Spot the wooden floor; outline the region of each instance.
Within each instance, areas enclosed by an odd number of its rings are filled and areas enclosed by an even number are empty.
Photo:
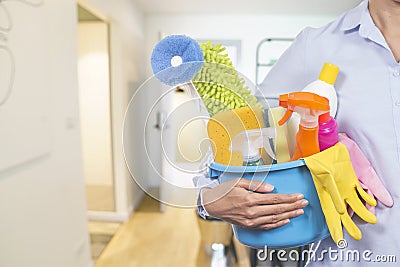
[[[158,202],[147,196],[128,222],[121,225],[117,232],[96,263],[96,267],[159,267],[171,266],[176,267],[207,266],[207,263],[203,263],[197,260],[205,257],[198,257],[199,254],[205,250],[199,250],[200,246],[200,234],[196,214],[194,209],[184,209],[167,206],[165,212],[160,213]],[[238,246],[238,252],[241,263],[235,266],[248,266],[247,250],[242,246]]]

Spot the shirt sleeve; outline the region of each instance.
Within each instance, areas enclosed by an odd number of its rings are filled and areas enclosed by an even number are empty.
[[[279,95],[285,93],[302,90],[311,80],[307,76],[307,54],[307,37],[308,27],[298,34],[291,46],[285,51],[266,76],[264,80],[260,85],[258,98],[265,98],[271,107],[277,106],[278,104]]]
[[[200,217],[204,219],[209,215],[204,206],[203,200],[202,197],[202,189],[207,188],[213,188],[219,185],[219,183],[217,179],[212,179],[206,176],[198,176],[193,179],[193,180],[197,180],[197,184],[195,181],[195,184],[199,191],[198,195],[197,204],[197,211]]]
[[[208,167],[210,163],[213,159],[211,151],[209,151],[202,163],[201,165],[201,169],[203,170],[200,175],[196,176],[193,178],[193,182],[195,186],[198,190],[197,209],[198,215],[204,219],[209,215],[205,208],[204,207],[201,193],[203,188],[213,188],[219,185],[219,183],[218,179],[214,179],[209,177]]]

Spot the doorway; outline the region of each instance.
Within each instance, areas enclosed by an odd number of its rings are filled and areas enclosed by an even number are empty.
[[[89,211],[103,212],[111,212],[115,211],[114,179],[113,170],[112,143],[111,104],[110,71],[109,26],[107,22],[103,21],[88,10],[78,4],[78,70],[80,113],[81,123],[83,161],[87,201],[87,206]]]

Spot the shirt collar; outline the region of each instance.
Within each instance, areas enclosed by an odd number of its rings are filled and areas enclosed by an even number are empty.
[[[368,5],[368,0],[365,0],[361,3],[355,8],[349,11],[345,16],[342,23],[341,30],[344,31],[351,30],[362,24],[363,21],[365,21],[365,15],[369,16]]]
[[[378,28],[375,25],[369,11],[368,6],[369,0],[365,0],[355,8],[351,10],[344,16],[342,25],[340,30],[346,31],[356,29],[359,25],[358,31],[359,35],[372,41],[382,46],[388,50],[391,51],[382,34]]]

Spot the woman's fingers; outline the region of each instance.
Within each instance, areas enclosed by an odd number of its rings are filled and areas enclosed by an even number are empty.
[[[276,223],[263,225],[261,227],[257,227],[260,229],[265,230],[270,230],[275,228],[280,227],[289,223],[290,223],[290,220],[288,219],[284,220],[283,220]]]
[[[253,207],[249,207],[246,211],[245,217],[249,219],[253,219],[269,215],[278,215],[289,212],[301,209],[307,206],[308,205],[308,201],[303,199],[297,201],[293,203],[287,204],[265,205],[258,205]]]
[[[274,187],[271,185],[267,183],[265,183],[261,181],[253,180],[248,180],[243,178],[240,178],[236,179],[236,183],[237,182],[236,186],[239,187],[252,191],[262,193],[267,193],[273,191]]]
[[[286,222],[290,222],[290,219],[296,217],[300,216],[304,214],[304,210],[300,209],[292,211],[276,215],[271,215],[260,217],[256,219],[253,220],[253,226],[254,228],[263,229],[272,229],[277,224],[286,224]]]
[[[253,199],[254,203],[254,204],[261,205],[273,205],[287,203],[293,203],[304,198],[304,195],[300,194],[252,194],[251,198]]]

